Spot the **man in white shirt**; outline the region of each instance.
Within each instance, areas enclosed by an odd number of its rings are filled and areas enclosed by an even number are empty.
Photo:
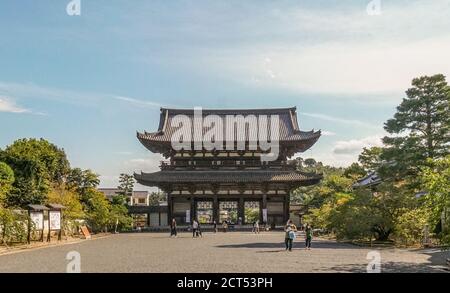
[[[194,219],[192,225],[193,234],[193,238],[197,237],[196,236],[196,235],[198,228],[198,224],[197,220]]]

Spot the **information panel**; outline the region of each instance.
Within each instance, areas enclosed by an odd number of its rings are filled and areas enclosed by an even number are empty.
[[[60,211],[51,211],[49,212],[50,226],[50,230],[60,230],[61,228],[61,215]]]

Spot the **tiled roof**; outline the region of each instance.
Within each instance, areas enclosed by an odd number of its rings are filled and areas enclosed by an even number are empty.
[[[355,183],[353,185],[354,188],[361,187],[367,187],[377,185],[381,183],[382,181],[382,180],[378,175],[376,172],[371,172],[366,176],[360,179]]]
[[[318,174],[311,174],[295,171],[258,170],[246,170],[242,171],[238,170],[228,171],[217,170],[201,171],[190,170],[188,171],[160,171],[152,173],[148,173],[134,174],[135,179],[141,184],[153,186],[166,183],[266,183],[289,183],[302,182],[314,184],[320,181],[322,176]]]
[[[318,139],[321,135],[320,131],[303,131],[299,130],[296,113],[296,107],[291,108],[263,109],[210,110],[206,109],[202,110],[203,117],[207,115],[216,115],[222,120],[224,140],[226,133],[231,133],[234,129],[234,124],[227,125],[225,115],[241,115],[245,118],[251,115],[268,115],[268,119],[267,123],[268,127],[267,133],[270,134],[270,115],[278,115],[279,119],[279,141],[285,143],[301,143],[299,151],[304,151],[311,147]],[[162,108],[161,113],[158,131],[152,132],[137,133],[138,139],[150,150],[155,152],[160,151],[153,145],[156,143],[170,145],[172,136],[179,127],[171,127],[173,119],[176,115],[186,115],[190,120],[192,126],[183,137],[191,137],[191,141],[201,141],[203,136],[210,128],[204,127],[200,124],[194,122],[194,110],[174,109],[168,109]],[[248,141],[252,138],[258,137],[257,128],[246,131],[245,125],[241,125],[234,133],[234,141]],[[199,134],[199,137],[195,137],[194,134]]]

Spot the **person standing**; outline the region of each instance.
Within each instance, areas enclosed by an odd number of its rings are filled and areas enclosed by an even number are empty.
[[[198,226],[198,222],[194,219],[193,218],[192,228],[193,234],[193,238],[195,238],[196,237],[198,232],[197,233]]]
[[[197,236],[200,236],[202,239],[202,232],[200,223],[198,222],[197,232]]]
[[[170,226],[171,230],[171,232],[170,237],[175,236],[173,237],[177,237],[177,224],[175,218],[173,218]]]
[[[308,224],[307,223],[305,230],[305,248],[306,250],[310,250],[311,248],[312,234],[312,227]]]
[[[227,221],[223,221],[223,226],[222,224],[224,233],[226,233],[228,228],[228,226]]]
[[[286,250],[292,251],[293,242],[296,236],[295,233],[297,230],[296,226],[293,224],[292,220],[289,220],[286,225],[285,228],[285,242]]]

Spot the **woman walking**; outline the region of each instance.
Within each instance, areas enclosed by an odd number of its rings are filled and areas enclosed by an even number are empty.
[[[293,242],[296,236],[295,232],[297,232],[297,228],[296,227],[293,223],[292,220],[289,220],[286,225],[285,228],[285,242],[286,250],[292,251]]]
[[[305,248],[306,250],[310,250],[311,248],[312,234],[312,227],[308,224],[307,223],[305,230]]]
[[[175,218],[173,218],[170,226],[171,230],[171,232],[170,237],[175,236],[173,237],[177,237],[177,224]]]

